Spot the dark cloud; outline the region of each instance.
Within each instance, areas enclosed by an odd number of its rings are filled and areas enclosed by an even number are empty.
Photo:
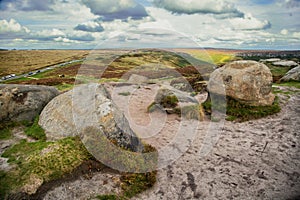
[[[104,30],[105,29],[101,26],[102,25],[96,22],[90,22],[88,23],[78,24],[74,29],[74,30],[78,30],[88,32],[103,32]]]
[[[85,35],[68,35],[68,39],[72,40],[81,41],[86,41],[86,42],[90,41],[94,41],[95,39],[92,35],[88,34],[83,34]]]
[[[223,0],[192,0],[188,2],[181,0],[173,1],[175,0],[154,0],[153,3],[155,6],[166,9],[167,10],[177,14],[194,14],[198,13],[207,14],[212,14],[219,15],[221,19],[222,18],[238,17],[242,17],[245,15],[235,7],[234,4],[228,2]]]
[[[112,21],[115,19],[120,19],[124,20],[128,18],[130,18],[136,20],[141,19],[148,16],[148,14],[143,6],[137,3],[133,0],[108,0],[110,1],[104,0],[82,0],[85,5],[90,8],[92,13],[96,15],[99,15],[103,21]]]
[[[54,4],[54,0],[26,0],[28,1],[20,0],[1,0],[0,3],[0,10],[15,9],[15,10],[30,11],[42,11],[51,10],[50,6]]]
[[[289,0],[286,4],[287,7],[289,8],[300,7],[300,0]]]

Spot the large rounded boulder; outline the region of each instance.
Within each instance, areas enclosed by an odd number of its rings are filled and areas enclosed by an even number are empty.
[[[253,106],[262,106],[271,105],[273,102],[275,97],[272,93],[272,75],[269,68],[265,64],[254,61],[250,61],[244,60],[242,61],[236,61],[229,63],[222,67],[216,70],[211,74],[210,79],[208,85],[208,89],[210,93],[220,94],[224,94],[224,87],[225,89],[225,94],[230,97],[240,102]]]
[[[60,95],[55,98],[45,107],[40,116],[39,124],[45,131],[48,140],[57,140],[66,137],[77,136],[84,137],[85,131],[91,128],[99,130],[99,133],[103,133],[110,141],[117,144],[117,145],[133,151],[142,151],[143,147],[141,142],[129,126],[129,123],[125,116],[113,102],[107,90],[103,85],[95,84],[90,84],[77,87],[70,91]]]
[[[59,92],[56,88],[47,86],[25,85],[4,84],[0,84],[0,121],[32,121],[39,114],[49,101],[59,94]]]

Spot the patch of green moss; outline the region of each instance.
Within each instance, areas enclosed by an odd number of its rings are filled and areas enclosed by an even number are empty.
[[[122,93],[118,93],[118,95],[124,96],[128,96],[132,93],[128,92],[120,92]]]
[[[281,108],[280,109],[278,97],[276,97],[274,102],[272,105],[268,106],[251,106],[237,101],[229,97],[227,97],[227,103],[226,112],[227,116],[226,120],[233,121],[237,121],[241,122],[250,120],[259,119],[280,112]],[[202,104],[203,108],[204,108],[206,113],[211,114],[211,110],[212,104],[209,100]]]
[[[65,174],[72,172],[75,169],[85,160],[89,159],[90,155],[81,142],[79,138],[66,138],[55,142],[49,142],[41,141],[29,143],[24,140],[8,149],[4,152],[2,156],[8,158],[8,162],[16,165],[16,168],[12,171],[2,174],[0,189],[2,199],[7,194],[13,192],[18,192],[28,181],[32,175],[34,175],[44,181],[44,182],[60,178]]]
[[[9,139],[12,137],[12,131],[11,133],[12,128],[13,128],[19,125],[19,123],[13,122],[3,122],[1,123],[0,124],[0,140],[4,140]]]
[[[127,174],[122,176],[121,178],[123,193],[123,198],[128,199],[129,199],[142,192],[150,188],[155,184],[156,180],[156,173],[158,172],[154,171],[156,172],[151,172],[139,174]]]
[[[109,195],[98,195],[96,198],[100,200],[118,200],[119,198],[119,197],[113,194]]]
[[[54,86],[60,91],[66,91],[71,90],[74,86],[74,84],[65,84],[67,83],[63,84]]]
[[[174,95],[167,95],[169,96],[165,96],[161,99],[160,104],[162,107],[167,108],[172,108],[176,107],[179,101],[178,100],[176,96]]]
[[[123,200],[127,200],[146,190],[150,188],[155,184],[156,180],[157,171],[151,171],[153,172],[141,173],[126,173],[122,174],[121,179],[120,177],[122,193],[120,194],[99,195],[95,198],[100,199],[108,199],[108,200],[112,199]],[[157,151],[153,146],[147,144],[143,144],[144,147],[143,152],[144,153],[158,152]],[[152,165],[152,163],[149,164]]]
[[[158,105],[154,102],[152,102],[147,108],[147,112],[150,113],[154,112],[158,107]]]
[[[31,124],[33,125],[26,125],[28,126],[25,130],[25,134],[30,137],[35,138],[33,139],[45,141],[46,139],[46,135],[43,129],[38,125],[39,117],[38,115],[34,120],[35,121]]]

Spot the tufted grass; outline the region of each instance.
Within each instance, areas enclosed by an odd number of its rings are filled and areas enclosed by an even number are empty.
[[[244,104],[233,99],[229,97],[227,97],[227,102],[226,113],[227,115],[226,120],[231,121],[235,121],[242,122],[257,119],[264,118],[264,117],[278,113],[281,110],[278,97],[275,98],[275,100],[272,105],[268,106],[252,106]],[[211,114],[211,111],[212,105],[210,100],[205,101],[202,105],[204,109],[207,114]]]
[[[43,129],[38,125],[39,117],[38,115],[34,120],[35,121],[31,124],[33,125],[27,125],[29,126],[25,128],[25,134],[30,137],[37,140],[45,141],[46,139],[46,135]]]
[[[6,150],[2,155],[2,157],[8,158],[8,162],[16,166],[14,170],[7,172],[0,172],[1,177],[0,190],[0,198],[2,199],[9,193],[19,192],[28,182],[31,176],[34,175],[45,182],[63,177],[64,174],[70,173],[76,168],[85,160],[89,159],[90,155],[82,144],[79,138],[67,138],[54,142],[49,142],[41,141],[28,143],[26,140],[22,140],[17,144]]]

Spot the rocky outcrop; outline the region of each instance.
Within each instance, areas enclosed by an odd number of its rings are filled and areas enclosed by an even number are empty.
[[[238,101],[249,105],[256,106],[260,106],[271,105],[273,102],[275,97],[272,93],[272,75],[269,69],[265,64],[259,63],[255,61],[236,61],[231,63],[227,64],[223,67],[216,70],[212,73],[208,85],[208,89],[210,93],[223,94],[233,98]]]
[[[161,87],[163,88],[159,89],[157,93],[154,101],[158,104],[162,102],[163,99],[168,96],[172,96],[176,97],[177,100],[178,98],[178,102],[185,103],[198,103],[196,99],[190,96],[189,93],[181,91],[175,88],[171,87]]]
[[[52,87],[44,86],[24,85],[0,84],[0,121],[32,121],[42,110],[47,103],[52,99],[60,93],[56,88]]]
[[[300,81],[300,66],[297,66],[286,73],[285,76],[280,79],[281,82],[294,81]]]
[[[152,112],[157,109],[164,110],[166,113],[171,114],[178,114],[186,119],[194,119],[202,121],[204,118],[204,112],[202,107],[200,103],[196,98],[192,97],[189,93],[178,90],[176,88],[168,87],[164,87],[160,89],[159,89],[155,97],[154,101],[148,108],[148,112]]]
[[[193,89],[189,82],[184,78],[175,78],[177,79],[173,79],[170,83],[171,86],[179,90],[187,92],[193,92]]]
[[[272,64],[276,66],[291,67],[299,65],[294,61],[291,61],[287,60],[289,61],[282,60],[282,61],[273,62]]]
[[[148,82],[149,80],[147,77],[136,74],[132,74],[129,78],[127,82],[127,83],[134,84],[139,84],[137,85],[143,84]]]
[[[74,88],[74,89],[55,98],[45,107],[40,116],[39,125],[44,128],[48,140],[52,140],[59,139],[70,136],[82,135],[87,128],[92,127],[98,129],[101,133],[103,132],[108,139],[122,147],[135,151],[140,151],[143,149],[141,142],[130,127],[128,122],[124,115],[111,100],[111,98],[106,89],[103,85],[93,84],[84,85]]]

